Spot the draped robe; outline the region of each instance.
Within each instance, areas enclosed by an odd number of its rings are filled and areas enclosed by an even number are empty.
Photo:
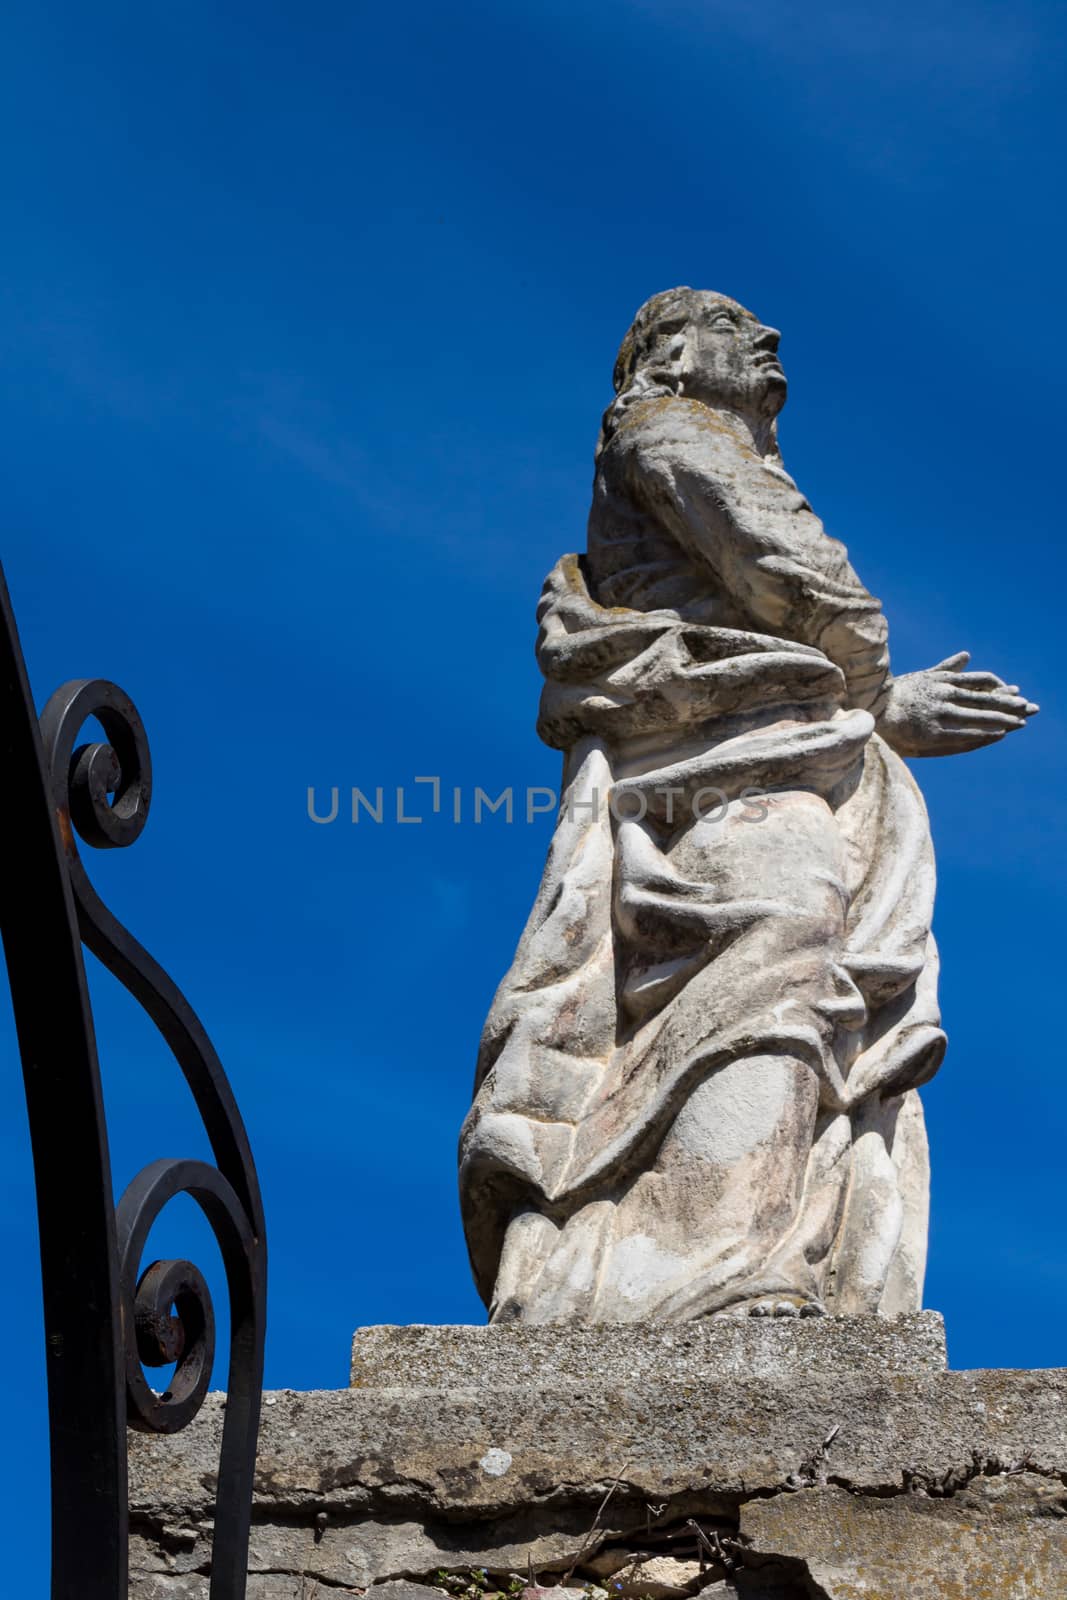
[[[538,732],[564,755],[561,807],[539,894],[484,1028],[472,1107],[460,1138],[461,1199],[474,1276],[493,1319],[621,1321],[741,1313],[768,1296],[805,1311],[897,1313],[920,1305],[927,1221],[927,1144],[917,1090],[943,1057],[931,922],[935,876],[925,806],[908,769],[874,730],[889,675],[885,617],[791,479],[732,414],[668,394],[617,405],[598,455],[586,556],[566,556],[548,577],[539,607],[538,659],[545,678]]]

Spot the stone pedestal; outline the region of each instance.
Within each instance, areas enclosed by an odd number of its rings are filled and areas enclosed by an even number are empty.
[[[780,1600],[912,1600],[1027,1600],[1067,1594],[1067,1372],[947,1371],[940,1318],[927,1313],[891,1320],[845,1318],[589,1327],[369,1328],[356,1333],[350,1390],[265,1396],[248,1600],[319,1600],[401,1580],[456,1594],[516,1590],[530,1583],[598,1588],[618,1597],[773,1596]],[[205,1600],[213,1483],[224,1397],[211,1396],[193,1427],[173,1439],[132,1438],[133,1594],[139,1600]]]
[[[475,1388],[541,1390],[716,1383],[729,1379],[765,1380],[770,1383],[797,1383],[814,1374],[850,1373],[853,1379],[877,1380],[889,1374],[944,1371],[948,1367],[944,1326],[938,1313],[926,1312],[894,1318],[775,1318],[642,1324],[459,1326],[378,1326],[357,1330],[353,1340],[350,1382],[352,1389],[455,1390]]]

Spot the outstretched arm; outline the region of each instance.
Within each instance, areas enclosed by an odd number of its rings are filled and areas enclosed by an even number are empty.
[[[849,562],[846,547],[826,534],[821,522],[786,474],[773,470],[709,409],[691,402],[651,403],[645,416],[636,413],[619,440],[633,496],[662,521],[693,559],[712,570],[728,595],[756,627],[820,648],[845,673],[850,704],[872,710],[885,742],[907,757],[946,755],[982,748],[1021,726],[1039,709],[993,673],[965,671],[970,656],[963,651],[927,670],[892,678],[889,668],[888,629],[879,601],[870,595]]]
[[[999,741],[1009,732],[1023,727],[1027,718],[1037,713],[1040,707],[1021,696],[1016,685],[1007,685],[992,672],[966,671],[970,653],[961,651],[931,668],[892,679],[877,730],[898,753],[907,757],[941,756],[971,751]]]

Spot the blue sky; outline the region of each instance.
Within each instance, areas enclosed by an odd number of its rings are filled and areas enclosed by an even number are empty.
[[[272,1386],[341,1386],[357,1323],[479,1321],[455,1202],[455,1135],[467,1105],[479,1029],[537,887],[550,822],[309,823],[308,785],[391,789],[427,774],[467,791],[555,783],[558,758],[537,743],[533,612],[542,577],[561,552],[582,548],[595,433],[618,342],[642,299],[678,282],[727,291],[779,328],[792,395],[780,428],[785,462],[888,612],[896,668],[916,669],[963,647],[1044,705],[1027,731],[982,754],[917,764],[938,848],[947,1063],[925,1094],[935,1173],[927,1304],[945,1312],[955,1366],[1063,1364],[1067,1269],[1062,1240],[1063,1062],[1059,1013],[1067,735],[1061,701],[1062,211],[1056,200],[1063,132],[1062,12],[1053,4],[848,6],[697,0],[441,5],[38,4],[9,6],[4,24],[0,412],[5,444],[3,556],[39,701],[68,676],[114,677],[139,704],[153,746],[157,795],[138,846],[91,863],[104,897],[182,984],[211,1030],[248,1121],[268,1207],[272,1280],[267,1377]],[[45,1595],[40,1553],[47,1507],[39,1289],[27,1131],[8,1015],[0,1039],[0,1234],[11,1306],[3,1324],[9,1485],[29,1553],[19,1593]],[[153,1157],[203,1149],[178,1076],[135,1006],[92,970],[117,1184]],[[214,1266],[190,1204],[164,1229],[159,1246]]]

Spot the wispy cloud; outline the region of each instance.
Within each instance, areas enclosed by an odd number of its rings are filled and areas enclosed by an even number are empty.
[[[978,4],[904,3],[891,8],[865,8],[838,2],[813,7],[804,0],[769,0],[758,6],[735,0],[627,0],[632,10],[657,16],[662,23],[680,22],[690,35],[695,28],[708,37],[724,27],[779,54],[799,68],[812,64],[879,64],[906,79],[925,81],[935,74],[940,84],[979,88],[993,80],[1009,93],[1025,94],[1025,71],[1036,58],[1040,43],[1034,19],[1019,9]]]

